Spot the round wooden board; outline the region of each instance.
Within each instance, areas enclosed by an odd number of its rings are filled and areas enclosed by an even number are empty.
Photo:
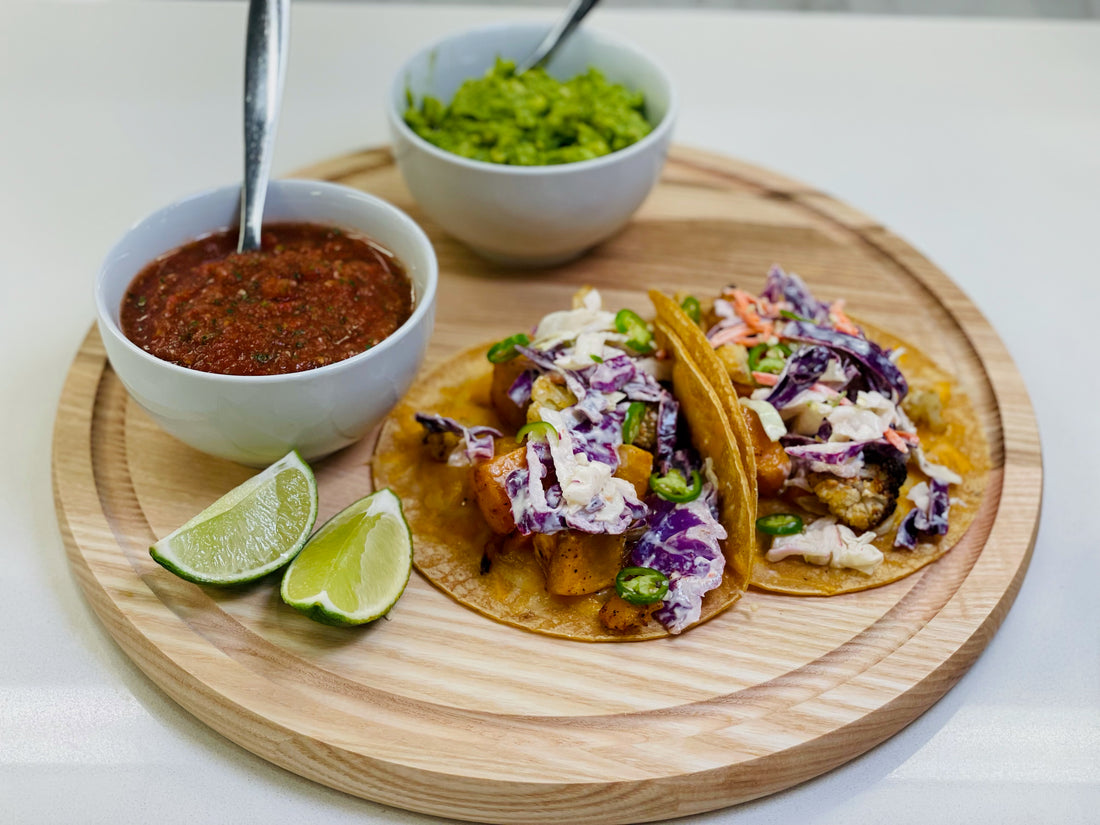
[[[167,694],[216,731],[277,765],[342,791],[411,810],[482,822],[632,822],[661,820],[726,806],[792,786],[850,760],[898,731],[945,694],[984,648],[1015,598],[1029,559],[1038,523],[1042,478],[1037,427],[1021,378],[992,328],[954,283],[903,241],[851,208],[800,184],[736,161],[684,149],[673,150],[660,184],[627,229],[577,262],[549,271],[511,272],[482,261],[421,217],[385,148],[334,160],[302,173],[359,187],[398,204],[423,223],[436,246],[441,267],[436,328],[425,370],[462,348],[527,327],[586,283],[601,289],[607,305],[649,312],[646,287],[710,294],[731,281],[756,291],[773,261],[801,274],[821,298],[847,297],[850,312],[914,342],[951,370],[976,404],[992,448],[993,471],[980,514],[962,542],[940,562],[895,585],[832,599],[785,597],[750,590],[730,611],[680,637],[635,644],[585,644],[543,637],[492,622],[459,606],[416,574],[388,619],[357,630],[328,629],[281,604],[275,577],[235,591],[203,588],[178,579],[151,561],[147,547],[250,474],[250,470],[195,452],[161,432],[127,396],[92,331],[69,373],[57,416],[52,463],[56,504],[72,567],[92,607],[124,650]],[[370,490],[370,438],[318,464],[322,520]]]

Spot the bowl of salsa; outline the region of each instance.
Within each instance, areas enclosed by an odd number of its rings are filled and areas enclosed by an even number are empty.
[[[555,266],[579,255],[618,232],[644,200],[661,173],[676,116],[677,98],[669,76],[653,59],[634,46],[587,26],[577,29],[542,70],[515,76],[514,62],[526,56],[545,35],[547,26],[536,23],[505,23],[453,34],[421,50],[402,66],[391,85],[387,107],[395,156],[407,185],[426,215],[482,256],[511,266]]]
[[[409,386],[423,360],[434,317],[437,265],[430,241],[409,217],[384,201],[351,188],[315,181],[276,181],[269,188],[261,250],[236,253],[239,187],[231,186],[188,197],[157,212],[132,227],[109,252],[96,280],[97,323],[111,364],[133,399],[166,431],[203,452],[254,466],[268,464],[295,447],[309,461],[353,443],[380,422]]]

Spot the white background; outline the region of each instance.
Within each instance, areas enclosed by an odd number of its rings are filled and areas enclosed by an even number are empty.
[[[1030,572],[1003,627],[974,667],[940,703],[893,739],[835,772],[774,797],[685,821],[755,823],[1083,823],[1100,821],[1100,601],[1097,366],[1100,360],[1100,30],[1096,23],[952,20],[601,9],[590,19],[653,52],[675,76],[683,98],[677,141],[740,156],[819,186],[883,221],[929,256],[961,285],[1004,337],[1029,387],[1042,432],[1046,477],[1043,519]],[[0,5],[0,430],[7,435],[0,481],[0,591],[6,619],[0,649],[0,822],[31,823],[403,823],[429,819],[342,795],[272,766],[229,743],[175,706],[120,653],[83,601],[65,560],[51,498],[49,463],[52,420],[69,362],[93,319],[91,284],[101,256],[130,222],[183,194],[238,178],[244,4],[107,2]],[[453,30],[504,18],[552,19],[550,9],[308,3],[294,7],[289,71],[275,166],[278,173],[387,140],[381,105],[384,89],[400,62],[423,43]]]

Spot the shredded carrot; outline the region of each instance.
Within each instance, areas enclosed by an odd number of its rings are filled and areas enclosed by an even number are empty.
[[[723,344],[732,343],[740,343],[739,339],[743,337],[748,332],[748,328],[743,324],[737,324],[721,330],[709,339],[712,347],[717,348]]]
[[[820,393],[828,397],[835,397],[840,394],[838,391],[820,382],[817,382],[810,387],[811,390]]]
[[[829,311],[833,319],[835,329],[840,332],[855,336],[861,336],[859,328],[847,317],[843,309],[846,302],[842,299],[832,302]]]
[[[900,437],[909,443],[915,445],[920,443],[919,435],[915,432],[894,430]]]
[[[908,453],[909,449],[906,440],[901,437],[895,430],[888,428],[883,433],[884,438],[888,442],[903,454]]]
[[[752,376],[757,383],[763,386],[775,386],[779,380],[779,376],[771,373],[761,372],[757,372],[753,371]]]
[[[733,289],[732,294],[735,312],[750,328],[769,337],[773,334],[773,324],[761,318],[754,307],[757,299],[749,293],[739,289]]]
[[[762,296],[756,296],[756,301],[760,312],[765,316],[769,318],[773,318],[777,317],[779,308],[770,301]]]

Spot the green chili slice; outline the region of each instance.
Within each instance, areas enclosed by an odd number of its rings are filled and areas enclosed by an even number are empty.
[[[590,358],[597,364],[604,363],[604,359],[599,355],[592,353],[594,354],[590,354]]]
[[[552,439],[556,442],[558,438],[558,433],[552,425],[544,421],[537,421],[526,424],[518,430],[515,437],[516,443],[522,443],[525,438],[529,436],[541,437],[542,440],[550,441]]]
[[[628,406],[622,427],[622,435],[624,444],[632,444],[637,437],[645,414],[645,403],[638,401],[633,401]]]
[[[701,317],[701,307],[699,301],[693,296],[688,295],[681,303],[681,308],[696,324],[700,323]]]
[[[616,578],[615,585],[616,591],[623,600],[636,605],[648,605],[661,600],[669,590],[669,580],[666,575],[655,569],[644,567],[628,567],[621,569]]]
[[[650,476],[650,488],[660,497],[676,503],[686,503],[698,498],[702,491],[702,479],[698,471],[691,470],[690,486],[680,470],[672,468],[666,476],[660,476],[655,473]]]
[[[803,531],[803,519],[797,515],[788,513],[775,513],[761,517],[756,520],[756,526],[759,531],[771,535],[793,535]]]
[[[748,350],[748,364],[751,372],[765,372],[776,374],[781,372],[791,351],[788,345],[781,343],[775,344],[757,344]]]
[[[506,338],[491,346],[487,353],[487,357],[489,361],[495,364],[505,362],[517,357],[518,353],[516,349],[517,345],[521,346],[525,346],[530,343],[529,337],[525,333],[520,333]]]
[[[780,310],[779,315],[785,319],[809,322],[810,323],[814,323],[811,319],[805,318],[793,312],[786,310]]]
[[[614,324],[616,331],[628,336],[626,343],[633,350],[640,353],[649,353],[652,349],[653,334],[648,328],[645,321],[636,313],[628,309],[622,309],[615,315]]]

